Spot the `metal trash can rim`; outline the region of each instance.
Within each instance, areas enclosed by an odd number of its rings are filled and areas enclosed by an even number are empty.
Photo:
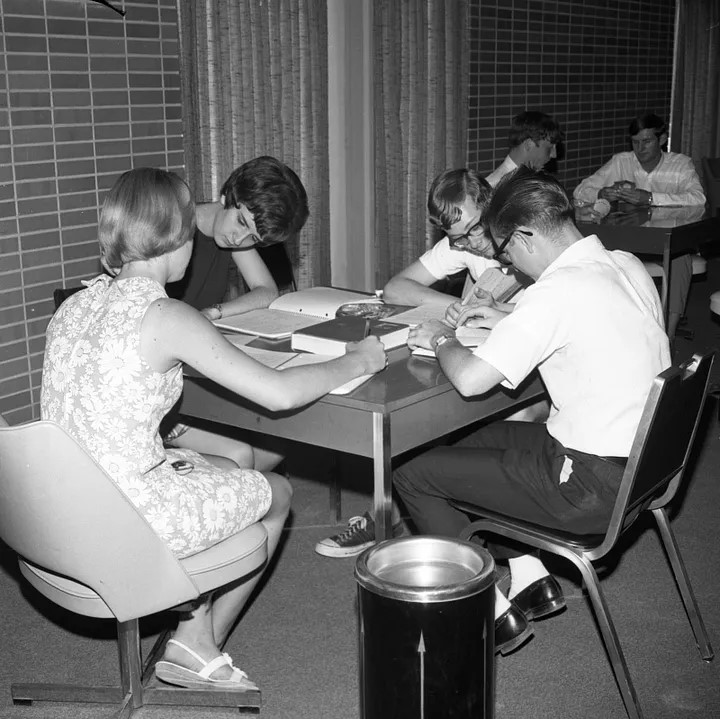
[[[357,559],[355,569],[356,580],[364,588],[376,594],[390,598],[419,603],[443,602],[471,596],[487,588],[494,580],[494,561],[488,551],[473,543],[461,540],[435,536],[414,536],[386,540],[366,549]]]

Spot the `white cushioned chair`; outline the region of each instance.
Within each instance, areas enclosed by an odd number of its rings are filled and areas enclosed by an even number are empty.
[[[138,619],[163,610],[184,608],[212,590],[260,570],[267,560],[267,532],[261,523],[254,524],[209,548],[183,559],[177,559],[114,482],[68,433],[53,422],[41,421],[10,427],[0,426],[0,538],[18,554],[21,573],[40,593],[61,607],[85,616],[117,621],[120,667],[119,687],[79,687],[50,684],[12,684],[12,701],[26,704],[34,701],[118,703],[118,717],[129,717],[134,710],[146,704],[255,708],[260,706],[260,691],[198,691],[159,685],[152,670],[168,636],[163,634],[142,667]]]

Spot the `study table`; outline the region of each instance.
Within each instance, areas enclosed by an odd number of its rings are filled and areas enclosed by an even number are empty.
[[[666,324],[668,319],[668,290],[671,280],[671,259],[679,255],[696,251],[699,246],[720,238],[720,217],[713,217],[703,206],[685,207],[640,207],[624,203],[611,203],[611,212],[601,219],[590,206],[576,207],[576,224],[583,235],[596,234],[606,248],[625,250],[634,254],[661,257],[664,270],[662,300]]]
[[[484,395],[472,398],[463,398],[444,375],[435,359],[412,356],[406,346],[388,352],[389,366],[347,395],[327,395],[299,409],[282,412],[273,412],[252,403],[189,369],[186,373],[180,412],[185,415],[278,437],[315,445],[369,458],[373,460],[374,511],[377,538],[382,539],[391,537],[391,506],[392,458],[478,421],[508,413],[545,396],[544,386],[537,375],[533,375],[515,391],[497,388]],[[285,351],[289,349],[289,340],[270,342],[257,339],[252,345]]]

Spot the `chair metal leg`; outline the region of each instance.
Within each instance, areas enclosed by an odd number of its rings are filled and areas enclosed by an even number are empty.
[[[643,714],[629,672],[609,610],[603,594],[594,568],[589,560],[568,551],[566,555],[581,571],[600,630],[625,707],[629,719],[643,719]]]
[[[161,705],[187,707],[221,707],[244,711],[257,712],[262,704],[260,691],[204,690],[192,690],[158,684],[153,671],[155,662],[163,651],[170,632],[162,634],[149,654],[144,669],[142,665],[138,620],[117,623],[121,687],[76,686],[53,684],[12,684],[11,689],[12,701],[17,704],[31,704],[36,701],[50,702],[116,704],[120,709],[113,715],[113,719],[130,719],[135,709],[148,705]]]
[[[130,705],[130,713],[143,705],[143,692],[139,624],[138,619],[117,623],[118,646],[121,686],[124,697],[124,705]]]
[[[528,543],[538,548],[566,558],[579,569],[590,600],[621,696],[629,719],[643,719],[643,715],[619,640],[595,570],[590,560],[567,547],[536,538],[532,542],[527,534],[504,525],[499,527],[490,520],[482,519],[471,523],[461,534],[460,539],[469,540],[472,535],[479,532],[493,532],[517,541]]]
[[[329,486],[329,500],[330,522],[337,525],[341,523],[342,513],[341,503],[342,499],[341,488],[339,481],[341,470],[341,461],[339,453],[333,452],[330,471]]]
[[[667,514],[663,508],[651,509],[658,525],[662,542],[668,557],[694,636],[699,651],[704,661],[710,661],[715,657],[709,639],[684,563],[681,557],[675,536],[671,528]]]

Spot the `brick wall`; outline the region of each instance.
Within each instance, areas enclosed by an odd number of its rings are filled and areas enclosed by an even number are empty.
[[[37,417],[45,329],[54,309],[52,295],[55,288],[75,285],[99,271],[96,226],[104,194],[120,173],[134,166],[159,166],[183,173],[182,131],[175,0],[112,1],[126,10],[125,18],[96,3],[85,0],[0,0],[0,345],[0,411],[12,424]]]
[[[488,174],[507,154],[507,134],[512,116],[527,108],[547,112],[560,122],[566,135],[565,156],[557,164],[558,177],[570,191],[617,151],[628,149],[626,131],[630,119],[639,111],[652,110],[669,121],[675,0],[469,0],[471,44],[469,105],[470,109],[468,165]]]

